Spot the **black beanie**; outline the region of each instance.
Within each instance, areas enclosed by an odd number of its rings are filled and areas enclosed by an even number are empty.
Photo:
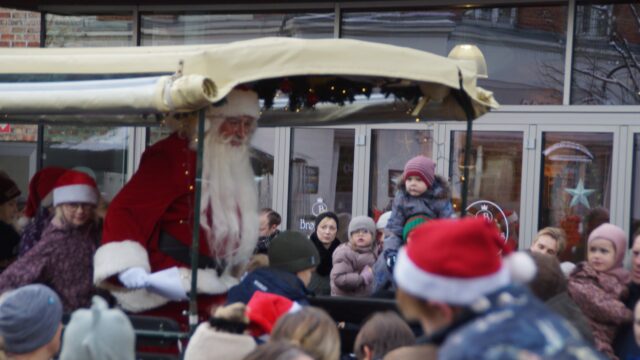
[[[21,193],[15,182],[6,175],[6,173],[0,171],[0,205],[5,203],[19,196]]]
[[[318,251],[311,241],[302,233],[294,231],[284,231],[274,238],[271,243],[268,251],[269,265],[270,267],[291,273],[296,273],[300,271],[318,266],[320,259]]]

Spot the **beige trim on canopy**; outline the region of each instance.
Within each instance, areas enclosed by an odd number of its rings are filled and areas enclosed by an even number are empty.
[[[476,86],[475,70],[468,64],[418,50],[376,43],[345,39],[308,40],[289,38],[262,38],[218,45],[173,46],[161,47],[9,49],[1,49],[0,54],[0,74],[112,74],[173,73],[179,70],[185,75],[197,75],[213,80],[217,89],[212,101],[220,100],[237,85],[272,78],[321,75],[354,76],[370,79],[373,84],[383,84],[392,80],[404,80],[408,84],[417,84],[432,102],[451,105],[451,101],[446,101],[451,89],[459,89],[461,73],[464,92],[471,97],[476,118],[497,105],[491,93]],[[0,99],[0,111],[10,114],[12,105]]]

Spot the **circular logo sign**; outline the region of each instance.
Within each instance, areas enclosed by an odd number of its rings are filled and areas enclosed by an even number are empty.
[[[317,216],[327,211],[328,211],[328,206],[324,203],[322,198],[317,198],[316,202],[312,205],[312,207],[311,211],[314,216]]]
[[[496,224],[506,242],[509,237],[509,221],[503,210],[496,204],[490,201],[484,200],[481,200],[474,202],[467,207],[467,213],[471,216],[482,217]]]

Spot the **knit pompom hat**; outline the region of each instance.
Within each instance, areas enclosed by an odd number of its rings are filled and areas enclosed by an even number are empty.
[[[435,179],[435,164],[432,159],[421,155],[413,158],[408,161],[405,165],[403,176],[403,181],[406,181],[409,176],[418,176],[424,182],[429,186],[431,186]]]
[[[604,239],[609,240],[613,244],[615,251],[615,256],[614,269],[617,268],[622,267],[627,247],[627,237],[624,231],[617,226],[609,223],[606,223],[601,225],[591,232],[588,238],[588,244],[597,239]]]

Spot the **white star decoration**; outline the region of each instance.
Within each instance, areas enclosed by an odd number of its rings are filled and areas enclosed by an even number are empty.
[[[570,207],[574,207],[579,203],[584,205],[585,207],[590,208],[590,206],[587,197],[596,191],[593,189],[585,189],[583,179],[580,179],[576,187],[574,188],[568,188],[564,190],[573,196],[570,203]]]

